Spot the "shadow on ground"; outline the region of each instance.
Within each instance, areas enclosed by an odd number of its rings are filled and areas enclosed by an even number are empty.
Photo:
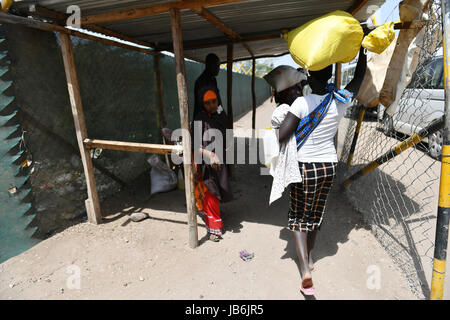
[[[290,231],[286,229],[289,201],[288,189],[282,198],[269,206],[268,201],[272,183],[272,177],[260,173],[264,166],[257,164],[235,164],[233,171],[232,186],[235,200],[221,205],[222,218],[224,222],[224,233],[237,233],[244,232],[243,223],[269,224],[280,228],[280,238],[286,242],[285,250],[279,259],[292,259],[298,264],[295,246]],[[105,224],[135,212],[140,212],[146,209],[154,211],[170,211],[186,216],[186,206],[184,190],[175,190],[167,193],[157,194],[149,199],[150,185],[149,174],[147,173],[139,177],[132,186],[124,190],[116,196],[105,201],[102,205]],[[331,193],[329,199],[322,228],[319,234],[315,254],[316,261],[328,256],[336,255],[339,247],[338,243],[347,243],[349,234],[353,229],[363,227],[362,216],[352,209],[340,189],[336,186]],[[250,150],[250,138],[237,138],[236,142],[245,146],[245,150]],[[184,222],[162,219],[160,214],[157,218],[150,215],[150,219],[155,219],[187,224],[187,217],[180,220]],[[206,240],[205,236],[198,241],[201,246]],[[249,152],[246,151],[246,162],[249,163]],[[131,222],[129,218],[123,225],[124,226]],[[260,143],[262,139],[257,139],[255,143]]]

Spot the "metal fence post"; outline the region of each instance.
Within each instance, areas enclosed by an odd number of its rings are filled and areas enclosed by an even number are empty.
[[[449,73],[450,61],[450,49],[448,45],[450,41],[449,37],[450,19],[450,0],[441,0],[443,38],[444,72],[445,104],[445,124],[443,136],[443,148],[442,153],[439,198],[436,232],[433,268],[430,300],[443,300],[444,283],[446,267],[446,262],[448,238],[449,219],[450,207],[450,77]]]

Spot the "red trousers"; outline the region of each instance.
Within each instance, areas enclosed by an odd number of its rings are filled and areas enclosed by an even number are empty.
[[[203,209],[205,214],[204,218],[207,232],[218,235],[222,235],[222,230],[223,224],[222,220],[220,216],[219,201],[217,197],[216,197],[208,191],[206,191],[203,201]]]

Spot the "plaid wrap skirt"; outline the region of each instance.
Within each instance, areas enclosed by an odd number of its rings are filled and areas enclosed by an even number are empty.
[[[301,231],[305,232],[320,229],[328,195],[333,185],[336,175],[337,163],[305,163],[299,162],[299,167],[303,181],[300,183],[293,183],[290,187],[290,205],[288,215],[288,224],[287,228],[293,231]]]

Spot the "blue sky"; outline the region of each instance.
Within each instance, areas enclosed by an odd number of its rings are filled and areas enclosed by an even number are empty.
[[[398,6],[401,0],[387,0],[380,8],[375,14],[376,21],[378,25],[380,25],[388,21],[392,21],[396,22],[399,19]],[[292,59],[288,53],[287,55],[277,58],[261,59],[261,61],[273,62],[275,67],[282,65],[288,65],[292,66],[296,68],[299,67]]]

